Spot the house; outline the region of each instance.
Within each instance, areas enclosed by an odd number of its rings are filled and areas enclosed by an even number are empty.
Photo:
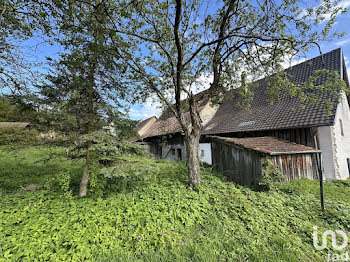
[[[138,123],[137,126],[137,131],[140,136],[143,136],[148,129],[156,122],[157,118],[156,116],[153,116],[149,118]]]
[[[299,98],[290,96],[282,93],[278,102],[272,104],[268,101],[270,97],[267,93],[267,86],[266,79],[261,79],[253,89],[253,97],[250,110],[243,109],[238,106],[238,98],[233,94],[227,94],[216,107],[212,106],[208,100],[200,101],[199,110],[204,125],[200,146],[201,153],[214,168],[218,165],[216,157],[220,152],[213,152],[213,141],[212,136],[231,138],[247,138],[268,137],[281,139],[285,141],[322,151],[322,164],[325,178],[331,180],[348,178],[350,171],[350,113],[348,97],[342,92],[340,102],[333,98],[327,93],[317,89],[309,90],[310,94],[315,95],[321,101],[311,104],[303,104]],[[181,129],[175,117],[164,114],[143,133],[142,140],[158,148],[157,153],[159,157],[172,160],[185,158],[185,151]],[[349,83],[342,50],[340,48],[286,69],[289,80],[295,83],[304,83],[316,70],[325,69],[337,71],[349,88]],[[330,111],[325,109],[329,100],[334,106]],[[317,84],[323,84],[325,79],[321,78]],[[313,165],[314,173],[318,169]]]
[[[171,161],[182,160],[186,159],[186,151],[182,129],[176,118],[170,110],[165,110],[159,118],[154,121],[152,125],[148,125],[150,119],[145,120],[138,125],[142,127],[137,130],[142,140],[142,144],[158,159],[167,159]],[[200,100],[198,108],[204,126],[211,119],[218,109],[218,105],[212,105],[209,99],[204,96],[205,91],[196,95],[196,100]],[[211,147],[210,143],[204,141],[200,143],[200,148],[201,158],[209,164],[211,164]],[[184,117],[188,116],[188,112]],[[200,99],[202,97],[205,99]]]

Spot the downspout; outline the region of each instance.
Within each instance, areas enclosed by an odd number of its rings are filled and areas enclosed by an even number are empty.
[[[316,154],[316,160],[318,169],[320,186],[320,197],[321,207],[321,211],[324,211],[325,208],[324,203],[324,197],[323,180],[323,174],[322,157],[322,152],[320,152]],[[317,149],[319,150],[317,135],[317,132],[314,136],[316,150]]]

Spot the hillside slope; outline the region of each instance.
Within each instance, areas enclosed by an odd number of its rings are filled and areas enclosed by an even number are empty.
[[[186,169],[183,163],[173,163],[145,158],[126,156],[114,173],[119,174],[118,178],[109,178],[100,197],[77,198],[74,189],[80,170],[79,164],[64,158],[63,149],[56,148],[52,151],[56,157],[45,162],[49,148],[26,148],[13,150],[7,147],[0,147],[0,260],[87,261],[105,260],[120,261],[296,261],[325,261],[328,252],[335,253],[333,249],[318,251],[313,247],[313,226],[318,226],[319,233],[329,229],[338,229],[350,231],[350,181],[325,184],[326,212],[320,212],[317,181],[300,180],[284,185],[273,191],[259,192],[227,182],[222,176],[208,169],[202,169],[203,183],[197,190],[187,189],[186,184]],[[72,173],[71,182],[73,189],[73,197],[65,197],[59,192],[42,188],[36,191],[28,192],[19,187],[31,183],[43,183],[55,174],[68,169]]]

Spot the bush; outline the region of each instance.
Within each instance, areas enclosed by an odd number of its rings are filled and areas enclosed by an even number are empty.
[[[40,141],[39,134],[37,130],[33,129],[25,129],[14,127],[6,127],[4,128],[0,128],[0,145],[16,144],[35,145],[39,143]]]
[[[138,144],[127,141],[118,141],[115,137],[105,133],[104,131],[97,131],[86,135],[81,136],[74,141],[74,144],[70,149],[68,153],[71,158],[75,159],[84,158],[86,154],[86,146],[88,141],[91,141],[91,145],[90,150],[92,160],[96,164],[100,164],[106,166],[110,166],[121,156],[130,155],[147,156],[151,155],[147,152],[146,152],[144,148]]]
[[[270,159],[266,159],[264,163],[263,164],[262,174],[262,178],[260,182],[259,181],[259,186],[264,190],[270,190],[275,188],[277,184],[283,182],[283,181],[285,177]]]
[[[62,171],[56,175],[53,176],[48,179],[45,184],[46,189],[50,190],[52,189],[56,189],[56,191],[61,192],[62,192],[65,197],[71,197],[72,195],[72,191],[70,188],[71,172],[72,171],[68,169],[63,171]]]

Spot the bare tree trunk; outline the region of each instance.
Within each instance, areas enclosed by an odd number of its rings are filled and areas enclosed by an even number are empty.
[[[189,97],[189,110],[191,122],[191,128],[188,128],[185,133],[185,137],[187,154],[187,164],[188,172],[189,186],[194,187],[198,184],[200,184],[200,173],[199,148],[199,144],[201,133],[202,126],[199,111],[198,113],[197,102],[192,92]]]
[[[174,28],[174,37],[177,50],[176,78],[175,85],[175,103],[177,114],[177,118],[185,134],[185,140],[187,153],[187,157],[188,179],[189,186],[194,187],[200,183],[200,167],[198,151],[200,137],[202,126],[200,117],[197,106],[197,102],[195,98],[191,92],[188,98],[189,105],[189,109],[190,121],[185,120],[184,110],[181,103],[181,93],[183,90],[183,61],[184,57],[183,50],[183,44],[181,43],[181,39],[179,31],[181,22],[182,12],[182,0],[176,0],[176,6]]]
[[[90,155],[90,151],[89,147],[91,147],[88,145],[87,147],[85,164],[83,173],[81,181],[80,186],[79,196],[81,197],[85,197],[87,193],[87,189],[89,177],[89,169]],[[89,144],[89,142],[87,143]]]
[[[89,82],[88,93],[88,117],[87,130],[87,134],[90,134],[92,130],[93,112],[93,105],[94,85],[95,85],[94,76],[96,68],[96,62],[93,62],[91,66],[88,78]],[[85,197],[87,193],[88,182],[89,178],[89,168],[91,160],[90,152],[90,148],[92,143],[89,139],[89,141],[87,141],[86,152],[85,164],[83,173],[80,185],[79,196],[81,197]]]
[[[79,196],[81,197],[85,197],[87,193],[88,182],[89,178],[89,173],[90,157],[90,153],[91,141],[87,141],[86,153],[85,164],[80,186]],[[93,106],[93,88],[91,85],[89,88],[89,96],[88,109],[88,113],[89,117],[87,127],[87,134],[91,133],[92,116]]]
[[[186,138],[186,144],[187,160],[188,176],[189,186],[193,187],[193,189],[196,185],[200,184],[200,169],[199,152],[199,148],[200,132],[198,136],[198,134],[194,135],[190,135],[190,137]]]

